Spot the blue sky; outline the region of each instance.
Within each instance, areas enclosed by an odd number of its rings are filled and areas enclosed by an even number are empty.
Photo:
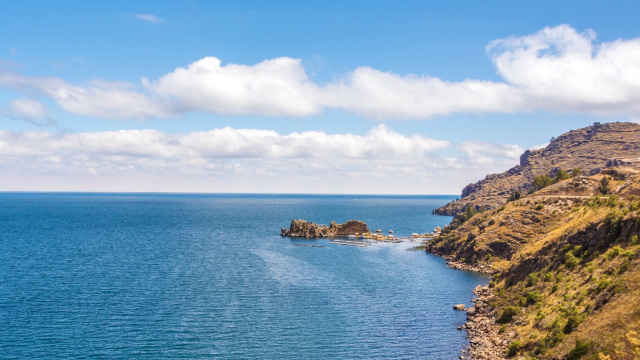
[[[551,1],[520,2],[334,1],[137,1],[25,1],[3,3],[0,19],[0,141],[1,190],[366,193],[458,193],[465,184],[516,165],[523,150],[544,145],[552,136],[599,121],[637,121],[640,117],[638,105],[640,85],[640,30],[637,20],[639,2]]]

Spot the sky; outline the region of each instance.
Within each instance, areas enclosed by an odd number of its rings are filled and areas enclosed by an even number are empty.
[[[221,193],[435,194],[458,194],[465,185],[516,166],[523,151],[544,147],[551,137],[598,122],[640,121],[640,2],[630,1],[309,1],[25,1],[2,2],[0,21],[0,191],[194,192]]]

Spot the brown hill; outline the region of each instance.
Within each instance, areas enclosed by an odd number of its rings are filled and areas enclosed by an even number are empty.
[[[510,194],[518,191],[524,194],[528,193],[532,187],[533,180],[536,176],[546,174],[552,177],[560,170],[570,171],[575,168],[580,168],[585,175],[593,175],[599,173],[601,169],[610,166],[622,166],[640,168],[640,124],[632,123],[594,123],[594,125],[565,133],[552,140],[548,146],[543,149],[532,151],[528,150],[521,155],[520,164],[501,174],[491,174],[484,179],[474,184],[470,184],[464,188],[460,199],[434,210],[433,214],[446,215],[454,215],[460,213],[469,205],[477,208],[496,209],[506,202]]]
[[[609,168],[591,177],[581,176],[559,182],[523,198],[506,204],[494,210],[478,213],[457,227],[450,226],[428,246],[433,252],[447,255],[462,263],[473,264],[477,268],[493,268],[494,279],[489,285],[495,295],[488,298],[488,324],[495,327],[495,343],[508,343],[509,354],[516,358],[561,359],[638,359],[640,355],[640,310],[637,305],[640,293],[640,171],[633,168]]]

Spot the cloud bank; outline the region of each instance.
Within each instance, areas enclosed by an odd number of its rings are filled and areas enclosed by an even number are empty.
[[[266,60],[254,65],[224,64],[216,57],[207,57],[175,70],[155,80],[142,79],[139,85],[103,82],[79,86],[54,77],[30,77],[0,69],[0,86],[53,99],[67,112],[107,119],[134,119],[179,117],[193,111],[230,115],[243,114],[301,117],[316,114],[327,108],[340,109],[370,118],[382,120],[423,119],[455,113],[507,113],[543,111],[625,116],[637,119],[640,115],[640,38],[595,44],[595,32],[590,30],[580,33],[567,24],[544,29],[531,35],[496,40],[487,45],[487,51],[503,81],[497,82],[475,79],[453,82],[435,77],[415,75],[403,76],[366,67],[359,67],[335,81],[322,86],[311,81],[300,60],[284,57]],[[156,21],[152,15],[140,14],[139,18],[148,21]]]
[[[129,130],[62,134],[49,132],[23,132],[0,131],[0,166],[3,176],[0,180],[0,190],[41,190],[45,180],[49,190],[96,191],[269,192],[307,192],[376,193],[383,189],[387,193],[457,193],[469,179],[480,178],[488,172],[502,171],[516,163],[523,149],[513,145],[498,145],[482,143],[467,143],[456,145],[419,134],[404,136],[380,124],[364,135],[344,134],[329,134],[319,131],[298,132],[283,134],[268,130],[224,128],[181,134],[168,134],[155,130]],[[459,153],[456,158],[443,158],[438,152],[446,149]],[[442,178],[455,179],[443,184]]]

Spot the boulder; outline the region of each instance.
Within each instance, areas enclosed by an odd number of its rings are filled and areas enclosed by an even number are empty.
[[[476,308],[474,307],[472,307],[468,309],[466,313],[467,313],[468,316],[472,316],[475,315],[476,311]]]
[[[459,311],[464,311],[465,309],[465,305],[463,304],[458,304],[453,306],[453,309]]]

